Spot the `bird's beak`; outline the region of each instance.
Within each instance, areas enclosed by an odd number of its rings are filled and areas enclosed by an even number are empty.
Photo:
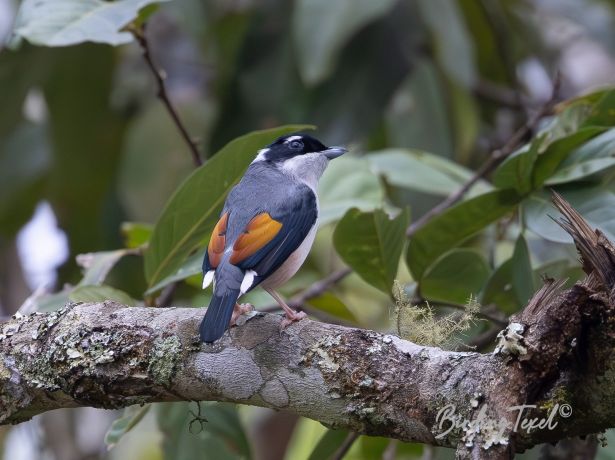
[[[347,149],[342,147],[336,146],[332,146],[334,147],[330,147],[325,150],[320,153],[322,153],[330,160],[338,157],[342,155],[347,152]]]

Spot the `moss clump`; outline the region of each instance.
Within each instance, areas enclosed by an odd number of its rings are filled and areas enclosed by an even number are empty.
[[[432,307],[427,302],[423,305],[413,305],[408,298],[401,284],[396,281],[393,290],[393,294],[396,301],[395,316],[399,337],[420,345],[433,346],[444,348],[453,348],[459,343],[455,339],[456,335],[468,330],[475,321],[480,309],[480,305],[474,298],[470,298],[465,306],[464,311],[459,314],[454,314],[437,317]]]
[[[175,336],[171,336],[164,339],[156,339],[153,350],[150,357],[150,362],[148,367],[148,371],[156,383],[166,386],[170,384],[181,358],[181,352],[182,348],[180,340]]]

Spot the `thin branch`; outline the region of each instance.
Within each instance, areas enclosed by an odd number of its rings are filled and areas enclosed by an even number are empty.
[[[331,458],[331,460],[342,460],[353,444],[358,438],[359,434],[355,432],[350,432],[336,451]]]
[[[406,235],[410,239],[416,232],[436,216],[441,214],[446,210],[461,200],[465,195],[477,182],[485,177],[497,167],[505,159],[513,153],[518,146],[527,136],[535,131],[541,119],[550,113],[557,102],[561,81],[559,72],[555,77],[553,84],[552,95],[530,119],[514,133],[502,148],[494,151],[490,158],[479,168],[471,178],[458,189],[437,205],[414,222],[407,228]]]
[[[170,115],[174,123],[177,127],[182,137],[188,146],[194,163],[196,167],[201,166],[203,162],[200,156],[197,145],[191,137],[180,118],[178,113],[171,102],[166,89],[164,81],[166,77],[164,71],[158,68],[154,62],[150,51],[149,44],[145,35],[145,24],[140,28],[133,26],[129,28],[141,47],[143,56],[156,81],[157,87],[157,96],[163,103]]]

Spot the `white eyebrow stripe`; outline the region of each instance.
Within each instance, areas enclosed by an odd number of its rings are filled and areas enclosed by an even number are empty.
[[[294,135],[296,136],[291,136],[287,138],[284,142],[285,143],[291,142],[297,140],[301,140],[302,138],[302,136],[298,135]]]
[[[259,150],[257,155],[255,159],[254,159],[252,163],[253,163],[266,160],[265,156],[267,152],[269,152],[270,149],[268,148],[264,148]]]

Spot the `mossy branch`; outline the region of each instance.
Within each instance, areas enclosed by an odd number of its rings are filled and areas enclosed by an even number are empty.
[[[110,302],[68,305],[58,312],[16,317],[0,325],[0,424],[18,423],[51,409],[83,406],[114,408],[159,401],[200,400],[226,401],[290,411],[334,427],[367,434],[458,448],[459,458],[503,458],[536,444],[598,432],[615,426],[615,325],[612,298],[613,248],[602,234],[583,230],[579,216],[566,207],[567,225],[581,251],[588,278],[563,292],[559,284],[549,281],[502,333],[497,353],[454,352],[415,344],[392,335],[307,320],[303,320],[280,332],[281,316],[257,313],[243,319],[241,326],[234,327],[213,346],[200,343],[197,332],[203,310],[174,308],[130,308]],[[568,403],[574,412],[571,418],[558,418],[556,427],[528,432],[509,428],[497,431],[492,424],[476,423],[450,429],[439,417],[443,408],[454,407],[457,415],[473,423],[485,416],[490,420],[514,422],[517,414],[509,408],[526,404],[536,406],[527,416],[543,417],[552,409]]]

